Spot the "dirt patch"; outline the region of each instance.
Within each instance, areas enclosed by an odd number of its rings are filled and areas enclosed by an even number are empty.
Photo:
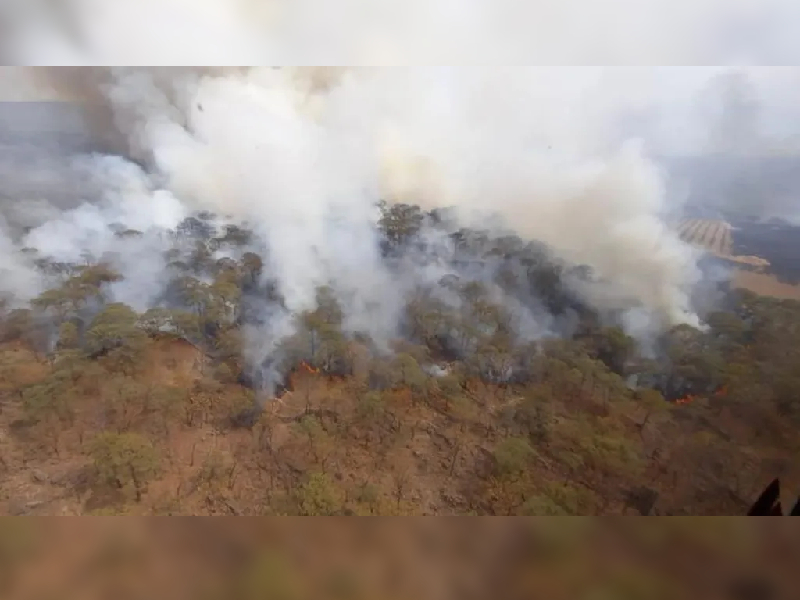
[[[733,286],[737,288],[748,290],[758,294],[783,299],[800,300],[800,285],[794,285],[782,282],[773,274],[737,269],[733,279]]]
[[[208,359],[202,351],[187,341],[174,338],[164,338],[156,340],[149,346],[145,360],[147,367],[147,377],[151,382],[174,386],[188,387],[195,381],[202,377],[204,368],[208,364]]]

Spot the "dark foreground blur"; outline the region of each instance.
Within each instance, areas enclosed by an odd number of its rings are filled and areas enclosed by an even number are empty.
[[[695,518],[662,520],[536,519],[227,519],[170,519],[79,518],[67,520],[0,520],[0,597],[12,600],[133,599],[340,599],[547,599],[612,600],[687,599],[774,600],[795,598],[800,585],[797,569],[800,531],[793,521]]]

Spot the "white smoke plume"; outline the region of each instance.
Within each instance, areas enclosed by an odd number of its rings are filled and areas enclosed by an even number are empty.
[[[308,92],[308,72],[263,68],[212,73],[191,70],[155,71],[120,68],[101,73],[95,78],[133,150],[151,161],[175,196],[198,207],[250,220],[264,231],[276,271],[291,309],[307,308],[319,283],[367,274],[380,277],[371,230],[378,197],[419,203],[427,207],[456,205],[464,221],[473,223],[485,213],[496,213],[521,234],[544,241],[569,261],[589,265],[615,285],[618,301],[638,301],[667,322],[693,321],[687,295],[696,274],[692,268],[693,255],[664,224],[665,199],[658,173],[635,146],[616,147],[603,129],[611,123],[620,105],[602,106],[591,93],[599,89],[592,71],[569,77],[553,69],[359,69],[342,74],[339,81],[323,91]]]
[[[397,281],[384,267],[375,235],[376,201],[382,198],[419,204],[426,208],[455,206],[462,223],[486,227],[486,215],[498,218],[497,225],[548,244],[556,255],[573,263],[589,265],[604,283],[578,289],[601,310],[626,310],[628,330],[637,335],[677,323],[699,324],[690,304],[690,292],[698,277],[694,253],[665,225],[666,199],[658,172],[635,145],[619,145],[608,128],[621,108],[616,88],[603,88],[601,72],[579,70],[567,76],[555,69],[437,68],[356,69],[336,73],[320,84],[321,71],[262,68],[222,70],[109,68],[82,71],[68,80],[72,94],[83,95],[96,107],[101,101],[128,144],[127,152],[147,161],[153,174],[148,183],[133,165],[108,159],[92,165],[96,186],[105,190],[103,202],[76,208],[30,232],[22,242],[57,260],[75,261],[85,253],[109,259],[128,276],[113,292],[142,311],[158,293],[159,274],[164,268],[155,235],[125,241],[126,249],[104,226],[115,221],[146,232],[169,225],[158,215],[180,213],[171,207],[176,198],[188,207],[248,221],[267,245],[268,271],[277,281],[288,312],[251,336],[258,355],[270,355],[276,341],[291,330],[291,315],[314,307],[318,285],[331,284],[345,301],[346,327],[367,331],[376,339],[389,339],[399,319],[403,301],[416,283],[444,272],[415,271],[413,279]],[[538,319],[540,325],[526,328],[534,336],[547,331],[549,324]],[[63,84],[65,75],[57,72],[51,84]]]
[[[317,285],[332,283],[347,303],[351,326],[378,332],[392,328],[410,282],[392,280],[382,265],[374,233],[375,203],[379,198],[432,206],[455,206],[463,223],[486,225],[488,216],[498,217],[497,225],[545,242],[564,260],[591,266],[604,283],[580,289],[598,308],[627,310],[629,330],[639,332],[697,320],[689,296],[699,277],[695,252],[679,241],[666,223],[672,209],[660,170],[651,159],[653,144],[637,142],[623,124],[634,114],[646,114],[647,124],[670,122],[678,111],[664,110],[671,100],[668,70],[519,67],[443,67],[318,69],[77,67],[61,70],[49,68],[34,73],[38,86],[91,107],[91,126],[127,155],[148,164],[148,176],[128,164],[104,162],[100,187],[107,190],[100,205],[79,207],[29,233],[23,241],[49,253],[73,256],[77,250],[107,255],[158,271],[162,266],[146,242],[186,210],[203,209],[251,223],[267,246],[270,271],[276,277],[290,313],[311,307]],[[573,21],[568,2],[522,10],[525,20],[499,16],[508,3],[473,3],[454,9],[445,2],[405,3],[402,10],[368,10],[353,1],[333,8],[320,2],[271,3],[267,12],[252,2],[146,2],[61,2],[59,13],[37,13],[33,3],[7,11],[6,55],[27,64],[169,63],[242,64],[294,63],[379,64],[453,58],[472,43],[474,62],[491,63],[538,49],[542,58],[573,48],[567,59],[609,62],[695,60],[724,62],[780,55],[786,37],[775,21],[753,20],[750,2],[728,3],[723,15],[716,0],[697,3],[691,10],[663,1],[644,5],[618,0],[607,10],[584,8]],[[129,219],[148,232],[138,255],[112,247],[115,238],[91,234],[96,223]],[[686,105],[721,69],[699,69],[683,77]],[[652,139],[675,143],[673,127],[656,128]],[[668,24],[684,25],[689,35],[678,45]],[[754,26],[754,38],[731,36],[744,23]],[[157,292],[145,288],[133,304],[144,305]],[[406,55],[411,34],[430,32]],[[769,15],[785,15],[786,4],[773,2]],[[274,341],[259,336],[262,353],[268,353]],[[282,321],[273,333],[285,333],[289,321]],[[148,280],[141,270],[134,283]],[[610,31],[621,31],[612,45]]]

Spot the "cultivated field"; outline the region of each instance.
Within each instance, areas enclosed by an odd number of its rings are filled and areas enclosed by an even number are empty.
[[[679,232],[682,239],[688,242],[705,248],[719,255],[730,256],[733,252],[733,242],[732,225],[723,220],[689,219],[682,222],[679,228]]]
[[[767,269],[770,265],[769,260],[756,256],[743,256],[734,254],[734,244],[733,227],[730,223],[720,220],[698,219],[689,219],[682,222],[679,228],[680,237],[687,242],[703,248],[721,258],[753,269],[762,270]]]
[[[782,281],[770,261],[758,256],[745,256],[733,254],[737,249],[747,251],[753,244],[741,244],[744,240],[734,239],[735,230],[731,224],[723,220],[697,219],[683,220],[678,229],[681,239],[696,246],[701,247],[730,264],[733,263],[732,284],[736,287],[750,290],[759,294],[781,298],[800,300],[800,286],[791,281]],[[750,240],[746,232],[741,232],[742,236]]]

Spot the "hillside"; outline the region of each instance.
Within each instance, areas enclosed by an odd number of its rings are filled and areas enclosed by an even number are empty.
[[[261,256],[247,249],[248,231],[231,225],[216,230],[203,214],[187,220],[175,233],[179,252],[170,252],[172,280],[155,307],[142,313],[113,300],[112,292],[124,277],[103,264],[56,264],[40,259],[39,268],[52,275],[53,286],[25,307],[4,309],[0,329],[0,511],[4,514],[227,514],[240,515],[313,514],[528,515],[649,513],[668,514],[742,514],[768,481],[779,475],[787,489],[800,489],[800,467],[793,461],[800,451],[797,358],[800,339],[800,303],[763,298],[743,291],[730,295],[725,312],[708,315],[708,332],[681,326],[666,332],[649,351],[574,296],[563,282],[583,271],[555,261],[542,246],[463,230],[449,234],[459,247],[458,260],[470,265],[493,263],[492,279],[459,277],[442,280],[406,299],[402,326],[387,348],[345,325],[337,297],[325,286],[318,290],[316,308],[297,316],[294,330],[262,364],[253,364],[248,332],[264,318],[253,301],[266,298],[280,306]],[[385,207],[381,227],[385,260],[398,263],[425,250],[421,224],[437,219],[411,206]],[[534,339],[524,337],[510,307],[511,294],[545,308],[554,320],[572,325]],[[508,296],[491,294],[494,284]]]

